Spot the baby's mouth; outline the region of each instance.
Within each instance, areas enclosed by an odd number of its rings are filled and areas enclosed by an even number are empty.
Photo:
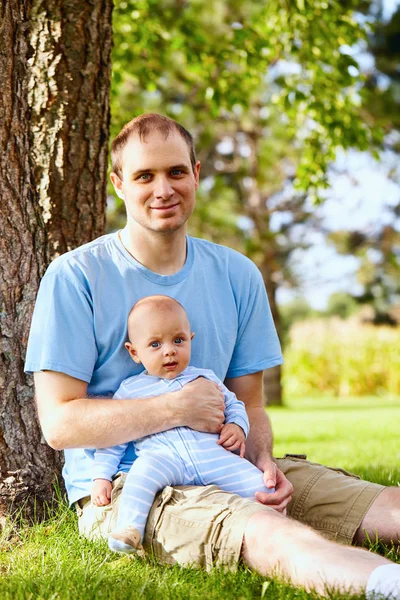
[[[168,368],[172,369],[170,368],[174,368],[176,367],[178,363],[176,362],[168,362],[170,363],[166,363],[165,362],[164,367],[168,369]]]

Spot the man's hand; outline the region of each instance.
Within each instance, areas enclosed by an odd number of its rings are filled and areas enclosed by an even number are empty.
[[[224,414],[225,406],[223,393],[215,382],[200,377],[184,386],[181,390],[172,394],[177,401],[174,407],[178,419],[179,425],[183,425],[198,431],[213,433],[218,433],[221,431],[225,418]]]
[[[264,464],[264,476],[263,476],[265,487],[270,488],[275,487],[275,492],[270,493],[260,492],[256,492],[255,497],[261,503],[270,506],[282,514],[286,514],[286,509],[292,499],[293,487],[292,485],[281,471],[277,467],[275,463],[271,460]]]
[[[226,450],[232,451],[240,449],[240,457],[243,458],[245,453],[245,435],[243,429],[235,423],[229,423],[224,425],[223,426],[217,444],[222,445]]]
[[[111,499],[112,485],[110,481],[105,479],[96,479],[93,483],[91,495],[91,502],[96,506],[104,506],[110,504]]]

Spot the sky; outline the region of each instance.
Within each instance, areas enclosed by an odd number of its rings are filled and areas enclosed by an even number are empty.
[[[384,12],[384,20],[388,20],[399,5],[400,4],[399,0],[384,0],[383,4]]]
[[[330,177],[330,196],[318,211],[324,225],[328,230],[352,228],[354,224],[371,236],[382,224],[393,223],[400,232],[400,218],[394,223],[390,207],[400,202],[400,165],[398,156],[388,153],[382,153],[382,161],[378,162],[367,153],[348,152],[340,154],[337,158],[334,170]],[[358,284],[356,275],[358,260],[352,256],[339,256],[332,246],[328,246],[323,235],[314,234],[310,239],[311,245],[308,251],[299,250],[294,253],[292,266],[301,284],[299,290],[295,292],[281,287],[278,292],[278,303],[290,302],[296,295],[304,296],[313,308],[324,309],[331,294],[340,291],[347,291],[354,294],[362,293],[362,287]],[[400,0],[383,0],[384,20],[388,20],[400,4]],[[396,170],[395,182],[388,175],[390,170]]]
[[[361,153],[353,151],[339,155],[333,172],[330,176],[331,185],[328,198],[316,211],[322,221],[324,229],[329,231],[358,229],[373,237],[384,224],[393,224],[400,232],[400,218],[395,219],[390,208],[400,202],[400,163],[398,155],[387,152],[382,154],[382,161],[378,162],[367,153]],[[333,247],[328,245],[323,234],[315,233],[308,238],[311,247],[307,250],[296,250],[293,256],[292,265],[300,283],[300,289],[295,292],[282,288],[278,291],[278,303],[290,302],[296,295],[304,296],[313,308],[324,309],[331,294],[340,291],[347,291],[354,294],[362,293],[362,288],[357,281],[356,273],[359,263],[354,256],[339,256]],[[395,172],[394,182],[388,175]]]

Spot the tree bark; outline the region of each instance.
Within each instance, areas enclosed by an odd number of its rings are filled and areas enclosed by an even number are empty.
[[[275,277],[279,267],[276,261],[276,249],[274,236],[270,232],[269,212],[266,202],[261,193],[258,183],[258,177],[260,168],[259,161],[259,142],[262,137],[262,132],[259,127],[253,126],[252,130],[247,132],[247,142],[251,151],[249,158],[249,174],[251,178],[251,184],[244,193],[246,200],[245,206],[247,213],[253,221],[257,237],[259,259],[254,260],[261,272],[266,289],[274,322],[279,336],[281,330],[281,324],[279,310],[276,300],[277,285]],[[281,367],[279,365],[264,371],[263,382],[264,395],[263,399],[264,405],[283,405]]]
[[[282,381],[282,368],[280,364],[276,366],[265,370],[263,375],[264,393],[264,404],[269,406],[273,405],[278,406],[283,406]],[[281,323],[279,309],[276,300],[277,285],[274,279],[274,273],[270,267],[268,255],[265,255],[263,263],[260,268],[266,287],[272,315],[278,334],[281,332]]]
[[[55,257],[104,233],[105,223],[107,155],[108,144],[112,0],[87,1],[69,0],[2,0],[0,11],[0,172],[0,305],[0,510],[9,510],[11,502],[19,506],[29,498],[27,506],[32,508],[35,497],[35,511],[40,514],[43,502],[52,499],[54,481],[58,478],[62,462],[61,455],[51,450],[43,439],[35,412],[32,377],[24,375],[23,368],[32,310],[39,283],[49,262]]]

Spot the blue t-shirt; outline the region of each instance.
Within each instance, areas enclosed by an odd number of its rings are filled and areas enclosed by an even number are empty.
[[[163,294],[177,299],[185,307],[194,335],[190,365],[213,370],[219,379],[243,376],[280,364],[283,360],[280,347],[260,272],[250,260],[234,250],[199,239],[187,236],[187,257],[183,269],[172,275],[160,275],[149,270],[135,260],[127,251],[115,233],[100,238],[63,255],[52,262],[42,280],[35,306],[29,339],[25,368],[27,372],[50,370],[62,372],[87,382],[89,395],[112,396],[123,380],[142,371],[143,367],[133,362],[124,346],[127,336],[127,317],[135,302],[147,295]],[[90,494],[91,482],[91,464],[94,450],[73,449],[65,451],[65,464],[63,472],[70,503]],[[134,455],[132,448],[119,470],[128,470]]]

